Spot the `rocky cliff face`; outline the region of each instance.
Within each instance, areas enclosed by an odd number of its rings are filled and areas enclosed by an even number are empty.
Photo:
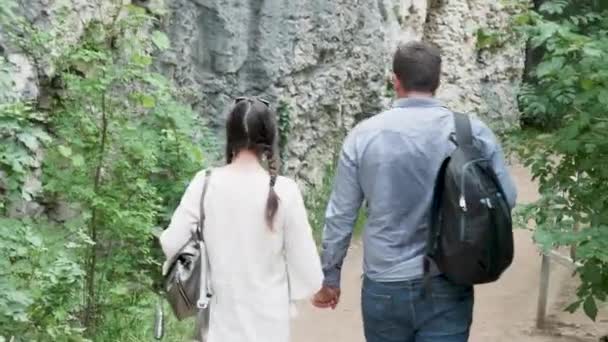
[[[258,95],[266,97],[276,103],[282,102],[287,108],[282,120],[287,120],[293,133],[287,143],[290,157],[286,166],[290,173],[296,173],[306,180],[318,179],[336,146],[346,130],[353,125],[357,116],[377,112],[381,107],[385,87],[386,56],[386,32],[382,15],[376,1],[295,1],[273,0],[230,1],[178,0],[172,6],[172,19],[166,24],[175,47],[172,55],[166,56],[165,67],[181,86],[198,94],[197,105],[213,124],[220,128],[225,111],[236,95]]]
[[[499,30],[507,28],[509,15],[498,5],[482,0],[360,0],[314,1],[253,0],[233,2],[214,0],[177,0],[171,6],[172,15],[167,25],[174,47],[172,54],[165,56],[165,68],[181,86],[199,95],[195,105],[217,126],[221,126],[223,114],[234,96],[245,94],[263,95],[277,102],[282,101],[289,105],[289,118],[293,133],[287,143],[289,159],[287,165],[288,170],[307,180],[318,180],[330,155],[357,119],[376,113],[388,105],[386,90],[392,53],[399,41],[416,39],[430,42],[441,48],[445,61],[443,81],[439,97],[456,110],[475,112],[490,119],[513,123],[517,115],[515,89],[521,77],[524,53],[521,46],[507,46],[494,53],[483,53],[477,49],[477,31],[481,26]]]
[[[387,90],[392,52],[399,41],[417,39],[435,44],[442,50],[444,57],[443,83],[438,95],[454,110],[473,112],[498,122],[514,123],[517,116],[515,90],[520,80],[524,62],[524,46],[503,46],[492,52],[478,51],[476,31],[482,26],[501,31],[507,28],[509,13],[495,2],[482,0],[174,0],[163,4],[162,0],[132,0],[135,4],[159,13],[165,10],[163,24],[172,41],[173,48],[161,56],[159,66],[190,96],[192,104],[221,136],[224,116],[234,97],[242,95],[260,95],[283,107],[281,121],[292,128],[287,140],[287,170],[307,183],[318,181],[345,133],[360,119],[378,112],[390,104],[390,94]],[[83,0],[22,0],[27,17],[38,24],[53,27],[57,8],[67,3],[71,11],[68,20],[73,22],[73,40],[82,30],[83,22],[104,14],[92,2]],[[52,68],[34,63],[24,55],[8,48],[0,49],[13,65],[14,90],[20,96],[34,99],[40,95],[39,73],[52,73]]]

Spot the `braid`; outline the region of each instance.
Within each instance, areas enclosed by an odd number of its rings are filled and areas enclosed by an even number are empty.
[[[236,154],[244,150],[256,153],[258,159],[266,159],[268,163],[268,171],[270,176],[269,189],[265,213],[265,218],[270,230],[273,230],[273,222],[277,212],[279,204],[279,198],[275,190],[275,185],[278,177],[279,167],[279,162],[276,155],[277,148],[276,143],[277,131],[276,122],[274,118],[274,113],[270,110],[269,103],[255,98],[240,98],[236,100],[236,105],[229,115],[226,127],[227,127],[226,162],[229,164],[234,161]]]
[[[271,230],[273,230],[273,221],[277,211],[278,211],[279,199],[274,189],[278,175],[278,161],[276,157],[274,152],[274,148],[270,147],[265,153],[267,158],[270,177],[270,186],[268,198],[267,202],[266,215],[266,220]]]
[[[271,177],[270,186],[274,187],[278,173],[279,166],[278,164],[278,160],[275,155],[273,150],[272,147],[267,151],[268,166],[269,172]]]

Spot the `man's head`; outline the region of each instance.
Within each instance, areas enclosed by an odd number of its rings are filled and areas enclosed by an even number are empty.
[[[420,42],[408,42],[399,45],[393,59],[393,81],[395,90],[399,98],[415,94],[432,96],[439,87],[442,61],[439,50],[433,47]]]

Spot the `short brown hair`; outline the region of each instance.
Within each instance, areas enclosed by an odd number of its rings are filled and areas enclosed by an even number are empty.
[[[421,42],[407,42],[399,45],[394,55],[393,64],[393,72],[406,90],[414,91],[435,92],[439,86],[440,82],[441,66],[442,60],[439,50],[436,48]]]

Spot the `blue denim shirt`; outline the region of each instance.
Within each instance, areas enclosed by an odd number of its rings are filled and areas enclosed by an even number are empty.
[[[450,140],[450,135],[454,133],[453,113],[434,98],[415,97],[396,100],[392,109],[372,117],[356,126],[347,137],[342,148],[332,193],[327,209],[323,238],[322,264],[325,276],[325,285],[339,287],[341,266],[346,255],[359,209],[365,199],[367,210],[367,220],[363,233],[364,255],[364,274],[372,280],[383,282],[411,280],[422,277],[428,222],[434,184],[437,173],[443,160],[453,152],[455,146]],[[516,199],[516,189],[507,169],[502,150],[491,130],[479,120],[471,119],[476,144],[485,156],[492,160],[495,171],[505,191],[509,204],[514,207]],[[436,267],[431,272],[437,273]]]

